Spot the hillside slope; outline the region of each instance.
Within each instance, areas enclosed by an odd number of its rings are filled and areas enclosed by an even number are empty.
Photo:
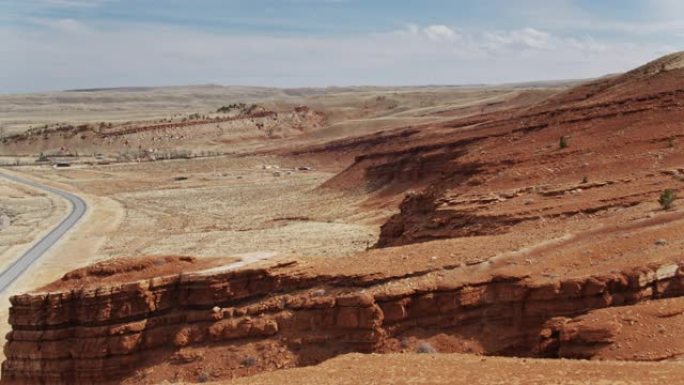
[[[660,310],[666,298],[684,298],[684,207],[676,198],[671,206],[658,203],[664,190],[681,196],[684,185],[684,73],[680,54],[659,60],[626,74],[592,82],[539,102],[376,133],[293,150],[295,156],[354,157],[354,163],[323,185],[328,188],[367,194],[369,206],[399,204],[399,212],[384,224],[376,247],[343,258],[282,256],[237,270],[216,266],[167,271],[161,276],[145,269],[127,274],[141,263],[133,257],[109,270],[102,283],[72,274],[40,290],[13,297],[2,384],[157,384],[163,381],[206,382],[316,364],[349,353],[409,353],[428,344],[439,352],[518,357],[563,357],[577,343],[583,352],[600,350],[612,337],[619,343],[621,336],[607,327],[587,330],[585,320],[604,320],[633,310],[644,319],[670,315]],[[595,380],[652,383],[640,369],[652,366],[620,363],[596,364],[479,358],[470,356],[460,362],[467,374],[496,367],[506,374],[512,367],[527,369],[521,380],[583,382]],[[294,372],[293,377],[312,382],[338,365],[350,369],[366,356],[352,356]],[[390,372],[405,367],[413,354],[368,359]],[[665,363],[650,371],[658,381],[675,381],[682,367]],[[415,361],[432,369],[450,365],[451,356],[422,356]],[[654,328],[630,324],[629,336],[647,336]],[[255,381],[279,381],[291,372],[281,372]],[[672,326],[664,335],[681,339],[681,328]],[[629,355],[614,354],[607,357],[633,361]],[[359,364],[360,374],[377,365]]]

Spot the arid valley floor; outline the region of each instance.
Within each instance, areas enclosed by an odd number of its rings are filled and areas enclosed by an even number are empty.
[[[172,383],[261,384],[648,384],[679,383],[684,376],[684,205],[675,198],[684,194],[684,53],[664,57],[627,73],[587,81],[519,84],[506,86],[290,89],[209,86],[88,90],[0,96],[0,171],[76,194],[89,204],[86,217],[0,297],[1,330],[6,333],[1,384],[168,384]],[[57,196],[0,177],[0,266],[4,268],[65,216],[70,206]],[[668,190],[673,203],[662,201]]]

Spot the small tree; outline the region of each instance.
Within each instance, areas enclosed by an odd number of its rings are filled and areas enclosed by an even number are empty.
[[[568,140],[566,136],[561,136],[559,142],[559,147],[560,149],[564,149],[568,147]]]
[[[671,189],[665,189],[661,194],[658,201],[661,206],[664,210],[667,210],[671,208],[676,198],[676,196],[675,192]]]

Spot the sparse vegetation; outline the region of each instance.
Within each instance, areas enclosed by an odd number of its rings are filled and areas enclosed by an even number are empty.
[[[204,383],[209,381],[211,376],[210,375],[207,371],[202,371],[198,374],[197,381],[200,383]]]
[[[582,180],[582,184],[587,184],[589,181],[588,177],[586,176],[584,176]]]
[[[244,103],[234,103],[229,105],[218,108],[216,112],[219,113],[230,113],[238,110],[238,115],[248,115],[254,112],[254,111],[260,107],[256,104],[248,105]]]
[[[216,113],[229,113],[235,110],[243,110],[246,108],[246,104],[242,103],[235,103],[224,106],[223,106],[217,109]]]
[[[561,136],[559,142],[559,147],[560,149],[564,149],[568,147],[568,138],[565,136]]]
[[[668,137],[668,146],[669,148],[673,148],[674,146],[674,140],[671,136],[669,139]]]
[[[245,367],[251,367],[257,364],[257,360],[256,358],[252,356],[248,356],[241,361],[241,364]]]
[[[664,210],[667,210],[671,208],[673,204],[676,199],[676,195],[673,189],[665,189],[661,194],[658,201],[661,206]]]
[[[416,353],[425,354],[434,354],[439,352],[432,346],[432,345],[427,342],[422,342],[417,345],[416,349]]]

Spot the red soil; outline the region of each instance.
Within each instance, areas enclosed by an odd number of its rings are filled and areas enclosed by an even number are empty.
[[[439,384],[460,385],[511,384],[539,385],[622,384],[636,385],[678,383],[684,374],[684,366],[673,363],[659,365],[639,363],[609,362],[603,363],[563,360],[524,360],[504,358],[485,358],[467,355],[447,355],[413,354],[391,355],[368,355],[354,354],[334,359],[318,366],[280,371],[246,378],[229,383],[239,385],[265,385],[276,384],[289,385],[314,383],[324,385],[381,384],[404,385],[435,385]]]
[[[49,292],[102,287],[124,282],[131,282],[169,275],[176,275],[179,271],[188,272],[206,269],[235,261],[235,259],[217,258],[204,258],[200,259],[186,256],[151,256],[138,258],[120,258],[107,260],[82,268],[72,271],[64,275],[62,279],[35,290],[39,292]]]
[[[426,340],[441,352],[520,356],[568,356],[627,359],[664,356],[646,338],[654,338],[653,324],[662,317],[666,338],[682,338],[676,317],[663,309],[679,306],[679,302],[646,302],[684,295],[684,212],[676,202],[673,209],[663,210],[656,201],[663,189],[683,190],[684,173],[684,71],[681,56],[675,54],[623,75],[588,83],[531,107],[518,107],[436,125],[407,128],[330,144],[325,156],[362,152],[350,167],[325,184],[327,188],[364,189],[369,195],[368,205],[400,203],[399,212],[384,224],[376,249],[343,258],[311,258],[235,271],[216,269],[143,280],[128,284],[125,273],[95,286],[54,283],[46,289],[67,289],[14,297],[2,381],[9,384],[123,383],[152,384],[162,381],[199,381],[238,377],[284,368],[311,365],[347,352],[409,353]],[[682,374],[680,366],[654,366],[654,378],[644,375],[639,365],[609,363],[603,366],[553,361],[496,360],[478,364],[480,358],[463,358],[466,371],[500,383],[515,367],[525,371],[522,383],[605,381],[667,382]],[[361,364],[359,356],[336,361],[343,367],[358,364],[359,374],[381,365],[388,371],[403,369],[414,356],[408,355],[373,365]],[[259,377],[262,383],[302,374],[301,380],[338,370],[326,364],[318,368]],[[90,284],[100,272],[155,269],[147,263],[134,262],[133,267],[99,268],[74,275]],[[450,357],[437,357],[433,368],[449,367]],[[639,314],[634,324],[622,316],[628,312]],[[567,138],[568,147],[560,148],[560,137]],[[308,150],[320,158],[320,147]],[[488,373],[489,365],[505,369]],[[337,376],[328,383],[344,382]]]
[[[680,360],[684,354],[684,341],[681,337],[684,333],[684,299],[680,297],[647,302],[633,306],[610,308],[593,311],[575,318],[560,318],[549,321],[546,329],[541,333],[544,337],[541,348],[554,357],[608,360],[654,361]]]

